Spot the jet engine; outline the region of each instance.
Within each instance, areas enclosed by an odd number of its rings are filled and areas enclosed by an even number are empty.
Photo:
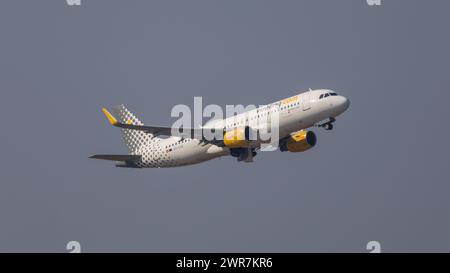
[[[311,131],[302,130],[293,134],[289,137],[288,138],[283,140],[280,144],[280,151],[285,152],[285,151],[294,152],[303,152],[315,146],[317,139],[316,135]]]
[[[232,130],[224,132],[223,141],[224,146],[228,147],[229,148],[237,148],[248,147],[250,140],[250,128],[247,126],[243,128],[236,128]]]

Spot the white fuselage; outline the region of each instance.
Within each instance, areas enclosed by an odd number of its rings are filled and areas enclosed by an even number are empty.
[[[339,115],[345,111],[349,105],[349,100],[342,96],[338,95],[330,90],[320,89],[305,92],[292,97],[275,102],[220,121],[227,130],[244,127],[259,119],[267,120],[267,115],[271,115],[276,112],[279,117],[279,138],[281,139],[286,137],[293,133],[313,126],[319,122]],[[144,146],[134,152],[135,154],[143,156],[141,161],[136,164],[139,167],[151,167],[155,168],[166,167],[171,167],[195,164],[226,155],[230,155],[230,148],[210,144],[206,144],[197,139],[174,137],[170,137],[154,142],[148,146]],[[207,123],[203,128],[216,124],[217,121]],[[259,126],[271,126],[264,123]],[[323,96],[330,93],[334,95]],[[256,142],[256,146],[261,144]]]

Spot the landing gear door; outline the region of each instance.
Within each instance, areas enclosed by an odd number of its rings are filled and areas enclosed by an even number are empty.
[[[311,108],[310,99],[310,92],[305,92],[307,93],[302,94],[301,98],[302,108],[303,111],[309,110]]]

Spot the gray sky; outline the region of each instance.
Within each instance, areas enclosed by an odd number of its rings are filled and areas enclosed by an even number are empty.
[[[157,1],[82,0],[82,7],[68,7],[64,1],[5,0],[0,2],[0,114],[2,118],[0,149],[0,251],[64,251],[67,241],[79,240],[83,251],[319,251],[349,251],[364,252],[367,241],[379,240],[383,251],[450,251],[450,183],[448,178],[449,132],[446,117],[450,116],[449,99],[449,1],[384,1],[380,7],[369,7],[364,0],[322,1],[209,0]],[[116,168],[109,162],[89,160],[87,156],[94,153],[126,153],[119,130],[108,125],[99,108],[124,103],[147,124],[171,125],[170,110],[177,103],[193,105],[193,96],[203,96],[204,104],[262,104],[293,95],[308,88],[332,88],[352,101],[351,107],[337,122],[334,131],[317,130],[318,146],[301,154],[273,152],[260,153],[253,164],[238,163],[234,158],[223,158],[190,167],[140,170]]]

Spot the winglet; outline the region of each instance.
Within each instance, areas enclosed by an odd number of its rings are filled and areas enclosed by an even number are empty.
[[[110,124],[115,126],[116,124],[117,126],[118,122],[114,116],[112,116],[112,115],[106,108],[102,108],[102,111],[107,118]]]

